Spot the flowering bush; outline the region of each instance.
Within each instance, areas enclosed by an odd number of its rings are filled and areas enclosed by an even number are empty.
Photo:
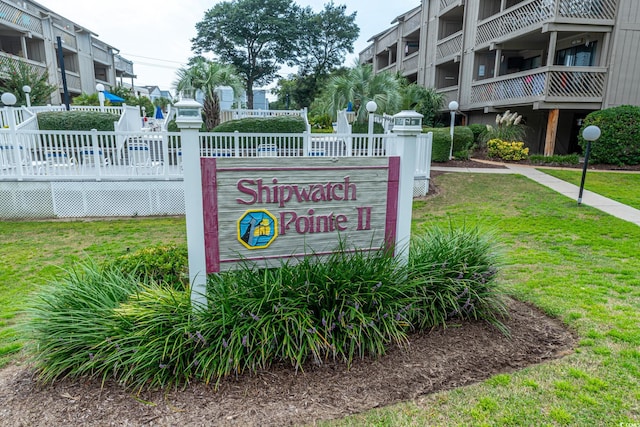
[[[519,141],[523,140],[526,134],[526,128],[522,123],[523,117],[516,112],[511,113],[508,109],[503,115],[496,115],[495,126],[487,125],[486,130],[482,135],[482,139],[486,142],[492,139],[500,139],[506,141]]]
[[[528,158],[529,149],[524,146],[524,142],[518,141],[505,141],[501,139],[495,138],[487,141],[488,156],[494,158],[499,158],[505,160],[519,161]]]

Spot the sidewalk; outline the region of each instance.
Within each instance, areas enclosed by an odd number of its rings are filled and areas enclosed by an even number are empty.
[[[577,202],[579,191],[579,187],[546,174],[538,170],[534,167],[505,164],[506,169],[494,168],[464,168],[442,167],[433,166],[431,169],[435,171],[452,172],[480,173],[509,174],[520,174],[553,190],[556,191]],[[587,190],[583,190],[582,204],[590,206],[616,217],[640,226],[640,210],[636,209]]]

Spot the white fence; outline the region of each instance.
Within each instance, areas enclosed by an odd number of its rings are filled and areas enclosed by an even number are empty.
[[[84,132],[23,130],[1,129],[0,134],[0,218],[167,215],[184,213],[182,154],[180,132]],[[317,156],[344,157],[387,156],[387,142],[396,135],[336,134],[242,134],[236,133],[200,133],[200,149],[202,157],[313,157]],[[431,159],[431,139],[430,134],[418,136],[414,196],[427,194]]]

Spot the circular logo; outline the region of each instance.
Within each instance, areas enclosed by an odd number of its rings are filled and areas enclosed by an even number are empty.
[[[248,210],[237,220],[237,237],[240,243],[249,249],[263,249],[268,247],[277,237],[278,223],[276,217],[266,210]]]

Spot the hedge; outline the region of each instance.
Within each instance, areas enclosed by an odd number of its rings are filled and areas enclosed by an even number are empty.
[[[423,133],[433,132],[432,159],[433,162],[444,162],[448,161],[451,148],[450,128],[423,128]],[[463,153],[471,149],[474,142],[473,132],[467,126],[456,126],[454,129],[454,138],[453,153]]]
[[[94,129],[101,131],[114,131],[114,122],[118,121],[120,117],[118,115],[110,113],[86,111],[59,111],[55,112],[43,112],[37,114],[38,125],[40,130],[67,130],[88,131]]]
[[[241,133],[301,133],[307,131],[304,119],[299,116],[277,116],[263,118],[254,117],[228,121],[221,124],[212,130],[212,132],[233,132],[237,131]]]
[[[586,126],[595,125],[601,129],[601,137],[591,145],[591,160],[595,163],[611,164],[623,166],[640,164],[640,106],[624,105],[590,113],[585,119],[579,134],[579,143],[584,151],[587,143],[581,135]]]

